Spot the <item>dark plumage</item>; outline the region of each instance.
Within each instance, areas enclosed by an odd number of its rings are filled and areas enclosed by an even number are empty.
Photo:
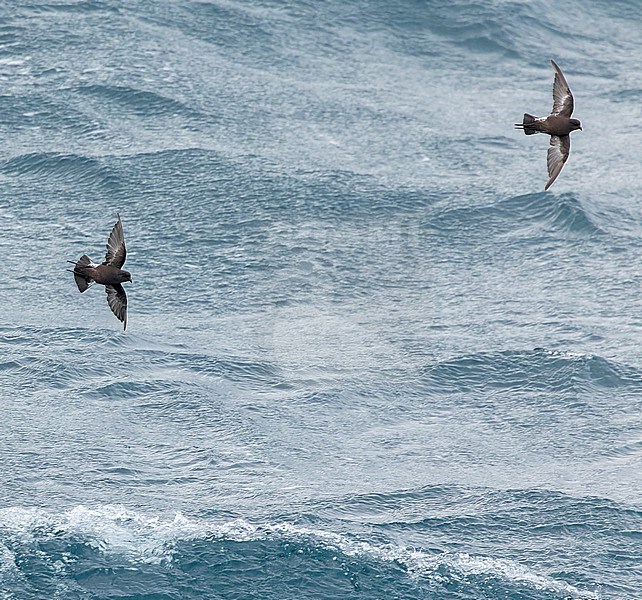
[[[126,260],[126,250],[122,223],[119,214],[118,219],[112,230],[106,246],[107,250],[104,263],[97,265],[85,254],[77,262],[67,261],[74,264],[73,275],[78,288],[81,293],[95,283],[104,285],[107,295],[107,300],[110,308],[114,314],[124,325],[125,330],[127,323],[127,297],[122,283],[127,281],[131,282],[131,274],[121,268]]]
[[[552,59],[551,63],[555,71],[555,76],[553,88],[553,108],[550,116],[538,118],[525,112],[522,123],[515,124],[516,128],[522,129],[527,136],[537,133],[545,133],[551,135],[547,158],[549,178],[544,190],[549,188],[558,176],[568,158],[570,151],[570,133],[575,130],[582,130],[580,121],[571,117],[574,107],[574,99],[569,87],[561,70]]]

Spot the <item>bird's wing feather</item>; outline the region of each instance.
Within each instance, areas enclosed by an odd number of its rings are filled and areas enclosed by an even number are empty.
[[[568,117],[570,118],[573,112],[574,106],[574,99],[567,82],[561,70],[555,62],[551,59],[551,63],[555,71],[555,77],[553,87],[553,108],[551,114]]]
[[[126,329],[127,321],[127,297],[123,286],[119,284],[113,285],[106,285],[105,288],[107,295],[107,300],[110,308],[114,314],[124,325],[124,329]]]
[[[570,135],[560,136],[556,136],[552,135],[550,139],[550,144],[547,156],[547,160],[549,179],[545,187],[545,191],[551,186],[561,171],[568,158],[570,151]]]
[[[119,214],[118,219],[111,232],[106,246],[107,250],[104,263],[103,264],[118,268],[122,268],[126,258],[126,250],[122,223]]]

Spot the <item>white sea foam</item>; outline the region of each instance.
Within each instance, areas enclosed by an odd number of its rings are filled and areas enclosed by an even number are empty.
[[[0,580],[6,574],[16,569],[15,556],[13,552],[8,548],[4,544],[0,543]]]
[[[15,554],[6,546],[0,542],[0,600],[13,600],[15,597],[9,589],[14,581],[20,576],[18,568],[15,561]]]
[[[165,560],[171,560],[171,544],[176,540],[189,538],[196,530],[199,534],[202,529],[192,524],[178,512],[172,519],[164,520],[156,516],[150,517],[118,505],[106,505],[95,508],[79,506],[60,513],[49,513],[42,510],[30,508],[14,508],[0,509],[0,532],[4,531],[27,542],[36,538],[59,537],[66,535],[79,537],[86,543],[107,554],[111,553],[120,554],[135,562],[159,563]]]

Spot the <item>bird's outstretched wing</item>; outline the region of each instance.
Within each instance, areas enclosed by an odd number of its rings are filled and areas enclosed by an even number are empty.
[[[122,223],[119,214],[118,219],[111,232],[106,246],[107,250],[104,263],[103,264],[118,268],[122,268],[126,258],[126,250]]]
[[[126,329],[127,321],[127,297],[123,286],[119,284],[113,285],[106,285],[105,288],[107,295],[107,300],[110,308],[114,314],[124,325],[124,330]]]
[[[551,63],[555,71],[555,77],[553,87],[553,104],[552,115],[556,115],[568,117],[570,118],[573,112],[574,106],[574,99],[567,82],[561,70],[555,62],[551,59]]]
[[[549,179],[545,187],[545,191],[551,186],[561,171],[569,156],[570,150],[570,135],[560,136],[556,136],[552,135],[550,139],[550,144],[547,156],[547,160]]]

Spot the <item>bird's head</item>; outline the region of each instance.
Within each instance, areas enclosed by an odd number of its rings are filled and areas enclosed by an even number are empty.
[[[123,282],[132,282],[131,273],[127,271],[123,270],[119,273],[119,275],[122,283]]]
[[[573,127],[573,130],[580,129],[578,130],[582,130],[581,122],[577,119],[570,119],[570,123]]]

